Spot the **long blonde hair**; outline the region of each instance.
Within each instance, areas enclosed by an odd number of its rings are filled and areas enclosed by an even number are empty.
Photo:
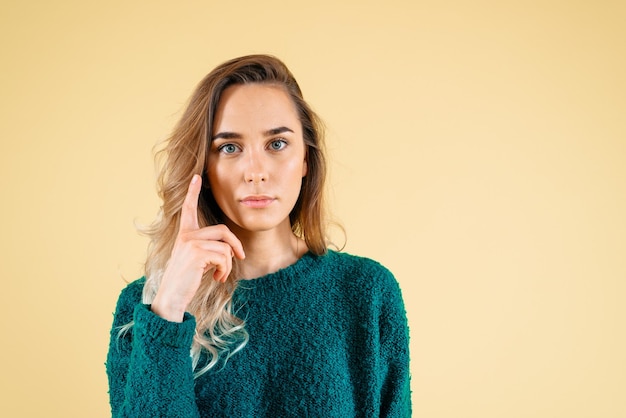
[[[209,185],[207,175],[208,152],[210,148],[214,116],[223,92],[227,87],[237,84],[258,83],[272,84],[284,88],[294,102],[302,125],[308,171],[303,180],[300,195],[289,216],[294,234],[304,239],[310,251],[319,256],[327,251],[324,192],[326,169],[321,121],[304,100],[297,82],[287,67],[277,58],[266,55],[249,55],[228,61],[217,67],[198,84],[179,122],[161,150],[155,155],[160,170],[158,180],[158,191],[163,203],[156,221],[143,231],[151,239],[145,269],[146,281],[143,291],[143,303],[151,304],[160,285],[162,274],[169,259],[178,232],[182,205],[192,176],[197,173],[203,176],[203,185]],[[238,282],[236,264],[226,283],[218,283],[211,278],[211,272],[206,273],[196,294],[187,309],[196,318],[197,326],[191,350],[196,378],[243,348],[248,338],[243,322],[233,310],[232,296]],[[224,217],[209,188],[203,186],[198,203],[198,218],[200,227],[222,223]],[[198,367],[202,351],[208,354],[207,364]]]

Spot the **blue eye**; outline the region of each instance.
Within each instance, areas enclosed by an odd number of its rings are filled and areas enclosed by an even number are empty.
[[[278,151],[282,149],[287,145],[286,141],[282,139],[277,139],[279,140],[275,140],[270,143],[270,148],[274,151]]]
[[[231,154],[236,152],[237,151],[237,147],[233,144],[224,144],[218,148],[219,151],[224,153],[227,154]]]

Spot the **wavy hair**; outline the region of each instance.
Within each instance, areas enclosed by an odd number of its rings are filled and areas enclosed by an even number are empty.
[[[324,184],[327,170],[323,142],[323,125],[318,117],[304,100],[301,90],[294,77],[285,64],[275,57],[267,55],[250,55],[233,59],[218,66],[200,82],[193,93],[183,114],[164,146],[155,156],[159,172],[157,183],[159,195],[163,202],[157,220],[143,231],[150,239],[145,270],[146,281],[143,291],[143,303],[150,304],[154,299],[178,232],[182,205],[193,174],[203,175],[203,185],[208,185],[207,167],[215,114],[223,91],[233,85],[256,83],[273,85],[285,90],[295,105],[302,125],[308,171],[303,179],[300,194],[289,216],[293,233],[305,240],[310,252],[320,255],[327,251],[324,192]],[[196,294],[187,309],[196,318],[197,326],[191,350],[195,377],[199,376],[244,347],[248,339],[244,321],[233,311],[233,295],[238,283],[236,259],[233,270],[225,283],[219,283],[211,279],[211,272],[206,273]],[[198,219],[200,227],[222,223],[224,216],[208,187],[203,187],[198,201]],[[206,364],[198,365],[203,351],[208,355]]]

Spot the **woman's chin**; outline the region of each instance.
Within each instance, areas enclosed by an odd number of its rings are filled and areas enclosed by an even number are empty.
[[[238,219],[226,223],[234,232],[237,230],[244,233],[263,233],[275,230],[277,231],[285,229],[291,231],[291,226],[288,218],[278,220],[265,217],[247,217],[243,219]]]

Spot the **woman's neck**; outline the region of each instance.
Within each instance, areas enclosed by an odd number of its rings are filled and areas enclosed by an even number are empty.
[[[286,227],[277,228],[267,231],[255,232],[239,230],[234,232],[238,237],[242,243],[246,256],[244,260],[238,262],[240,277],[244,279],[251,279],[263,276],[277,271],[293,264],[299,260],[308,250],[306,243],[301,239],[295,236],[291,230],[291,226],[287,224]]]

